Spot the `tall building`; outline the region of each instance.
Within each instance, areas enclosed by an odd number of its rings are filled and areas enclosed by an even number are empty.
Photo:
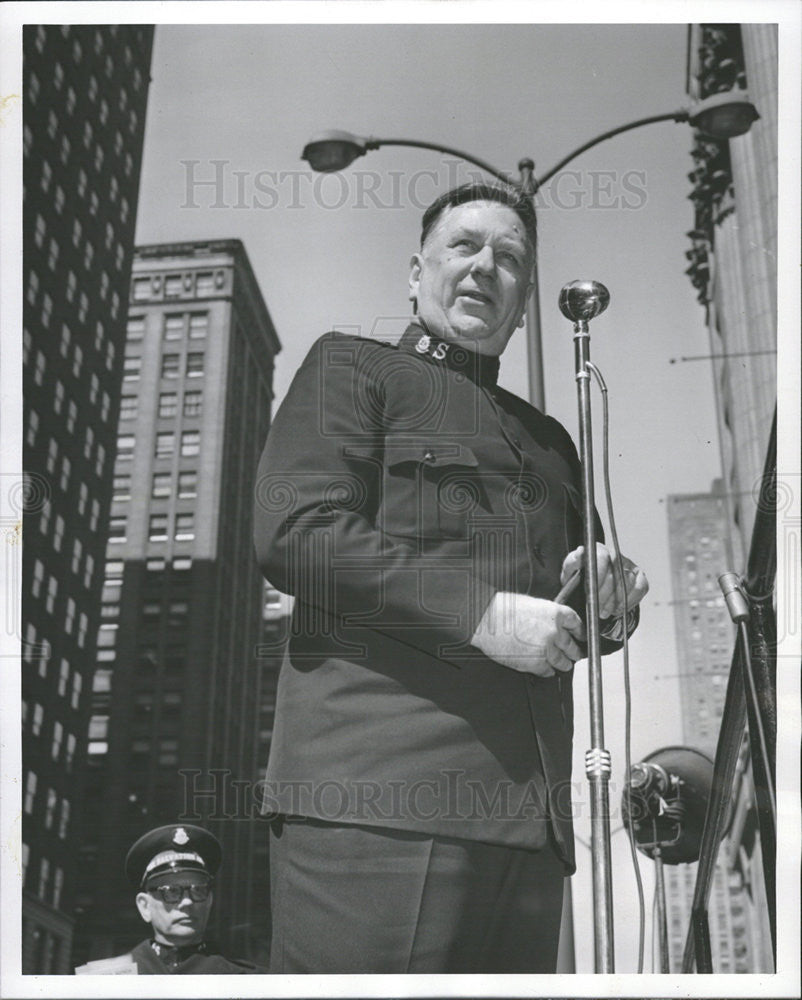
[[[29,974],[69,972],[76,884],[77,826],[94,655],[111,489],[125,337],[126,305],[130,276],[153,33],[152,26],[37,26],[23,28],[24,269],[23,338],[24,447],[23,465],[27,479],[22,582],[22,862],[23,874],[22,971]]]
[[[745,88],[760,117],[746,134],[720,142],[697,134],[692,152],[696,167],[690,175],[695,215],[688,273],[706,309],[728,514],[735,529],[733,541],[737,572],[743,569],[749,546],[776,400],[777,302],[777,214],[778,154],[777,135],[778,37],[777,24],[696,24],[690,29],[688,93],[691,99],[701,99],[734,88]]]
[[[677,652],[679,665],[683,744],[715,757],[736,633],[717,582],[718,575],[733,569],[727,502],[722,481],[716,481],[710,494],[669,495],[667,507]],[[771,951],[758,834],[747,744],[743,744],[734,795],[736,817],[720,849],[709,903],[709,922],[713,965],[715,972],[771,972]],[[682,864],[665,868],[670,960],[671,972],[681,971],[696,877],[696,864]]]
[[[237,239],[138,247],[131,284],[109,536],[105,563],[88,747],[91,781],[87,790],[81,866],[87,874],[80,892],[80,939],[74,960],[95,959],[127,949],[143,937],[143,927],[121,869],[129,845],[148,828],[179,820],[206,825],[223,843],[224,865],[217,883],[210,933],[223,947],[243,956],[255,951],[264,929],[253,921],[268,878],[253,865],[258,846],[268,837],[254,794],[260,768],[261,634],[264,585],[256,563],[252,537],[252,511],[257,463],[269,428],[274,357],[281,347],[243,245]]]

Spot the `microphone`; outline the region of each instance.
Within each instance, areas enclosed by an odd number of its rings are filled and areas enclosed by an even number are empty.
[[[749,618],[749,606],[742,589],[740,578],[734,573],[728,572],[718,576],[718,582],[723,595],[731,618],[734,623],[746,622]]]
[[[601,314],[609,306],[610,294],[607,288],[599,282],[588,280],[576,280],[566,284],[560,291],[558,302],[559,307],[564,316],[575,323],[586,323]]]

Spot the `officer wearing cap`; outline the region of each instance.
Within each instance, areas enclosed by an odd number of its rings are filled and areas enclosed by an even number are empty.
[[[76,974],[246,974],[266,971],[248,962],[226,958],[204,938],[213,899],[213,881],[221,862],[221,846],[216,837],[201,827],[190,825],[168,825],[153,830],[140,837],[129,850],[125,864],[126,877],[137,890],[136,905],[142,919],[151,926],[151,937],[140,942],[129,954],[91,962],[76,969]]]

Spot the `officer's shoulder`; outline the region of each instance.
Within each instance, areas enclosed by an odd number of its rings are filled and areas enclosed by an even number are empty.
[[[516,410],[518,415],[536,434],[541,443],[549,445],[573,458],[576,452],[576,447],[568,430],[555,418],[545,413],[521,397],[499,386],[497,391],[503,395],[508,404]]]
[[[137,974],[137,966],[131,953],[123,955],[91,961],[75,968],[75,975],[105,975],[128,974]]]
[[[384,351],[389,349],[396,350],[396,346],[388,341],[346,333],[342,331],[332,330],[325,333],[314,342],[312,350],[321,346],[354,346],[366,350]]]

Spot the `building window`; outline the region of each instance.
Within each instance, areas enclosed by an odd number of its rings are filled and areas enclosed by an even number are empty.
[[[95,404],[99,390],[99,379],[96,373],[91,373],[90,386],[90,396],[89,394],[90,403]]]
[[[199,454],[200,431],[183,431],[181,437],[181,455],[184,457],[191,457]]]
[[[58,590],[58,581],[51,575],[48,581],[48,590],[46,598],[46,609],[48,613],[53,613]]]
[[[200,339],[206,337],[208,329],[208,313],[205,312],[201,313],[194,313],[190,314],[189,323],[189,335],[190,339]]]
[[[186,417],[196,417],[202,415],[202,393],[199,389],[192,391],[187,391],[184,396],[183,407],[183,415]]]
[[[171,432],[163,432],[156,435],[156,445],[155,458],[163,458],[171,456],[174,451],[175,435]]]
[[[99,648],[107,649],[115,646],[118,626],[118,623],[101,623],[98,629],[97,640],[97,644]]]
[[[60,664],[58,687],[58,693],[61,697],[65,696],[70,673],[70,667],[68,661],[62,657]]]
[[[37,559],[34,565],[34,569],[32,585],[32,596],[36,598],[40,597],[42,584],[44,580],[44,566],[41,560]]]
[[[97,444],[96,457],[95,472],[98,477],[102,477],[105,463],[105,449],[102,444]]]
[[[68,405],[68,413],[66,422],[66,426],[68,433],[73,434],[77,417],[77,404],[71,399]]]
[[[46,468],[48,472],[52,474],[55,469],[56,460],[58,455],[58,445],[55,439],[51,437],[48,444],[48,456],[46,462]]]
[[[146,559],[146,568],[147,572],[160,572],[164,571],[166,564],[166,559],[160,557]]]
[[[170,353],[163,355],[162,362],[161,377],[170,379],[177,378],[179,374],[179,354]]]
[[[34,242],[37,247],[41,248],[46,234],[46,222],[41,214],[37,214],[34,233]]]
[[[101,402],[101,420],[107,423],[109,414],[111,401],[109,394],[103,390]]]
[[[91,504],[90,523],[90,530],[95,531],[96,532],[99,518],[99,502],[97,499],[93,499]]]
[[[121,401],[121,405],[119,418],[121,421],[126,420],[132,420],[137,418],[138,414],[138,396],[122,396]]]
[[[65,527],[65,523],[63,517],[57,514],[55,522],[53,541],[53,549],[57,552],[61,552],[62,543]]]
[[[56,868],[54,876],[52,903],[54,907],[58,908],[60,904],[64,881],[64,871],[60,868]]]
[[[170,496],[172,491],[172,477],[170,473],[157,472],[153,475],[152,488],[152,498],[166,498]]]
[[[50,872],[50,861],[46,858],[42,858],[40,862],[40,869],[38,891],[40,898],[44,900],[46,897],[49,884]]]
[[[44,500],[42,507],[42,512],[40,520],[40,531],[43,535],[47,535],[49,528],[49,524],[52,511],[52,505],[50,500]]]
[[[126,357],[124,360],[124,372],[123,377],[125,381],[131,381],[138,380],[141,373],[142,361],[142,357]]]
[[[45,829],[51,829],[53,824],[58,798],[58,796],[54,788],[50,787],[48,790],[45,811],[44,823]]]
[[[77,644],[80,648],[84,648],[88,626],[88,616],[84,613],[79,614],[79,624],[77,638]]]
[[[188,616],[189,606],[186,601],[171,601],[169,605],[168,616],[168,625],[175,627],[179,627],[184,625]]]
[[[183,314],[166,314],[164,324],[164,339],[169,341],[172,340],[178,340],[183,337],[184,327],[184,318]]]
[[[177,541],[190,540],[194,539],[195,535],[194,530],[194,513],[190,512],[186,512],[176,514],[175,527],[175,537]]]
[[[115,357],[115,348],[112,341],[107,341],[106,348],[106,367],[108,371],[112,371]]]
[[[89,589],[91,585],[94,569],[94,559],[92,555],[88,553],[85,558],[85,565],[83,583],[85,588]]]
[[[111,692],[112,674],[112,670],[100,668],[94,671],[92,685],[92,689],[93,693],[102,694],[107,694]]]
[[[175,557],[172,562],[172,567],[175,572],[184,572],[190,570],[192,566],[192,557]]]
[[[61,466],[60,487],[62,491],[66,492],[68,488],[71,471],[71,462],[67,456],[63,456]]]
[[[35,447],[36,436],[39,425],[39,417],[37,412],[32,409],[29,415],[29,424],[26,439],[26,443],[31,447]]]
[[[76,738],[74,734],[68,732],[67,737],[65,759],[65,766],[68,774],[71,772],[76,746]]]
[[[28,771],[26,782],[26,786],[24,802],[24,811],[28,814],[32,814],[34,806],[37,784],[38,779],[36,773],[32,771]]]
[[[73,545],[73,552],[71,562],[71,571],[77,574],[79,570],[83,547],[80,539],[75,539]]]
[[[143,339],[145,330],[145,320],[144,316],[137,316],[128,318],[126,332],[128,341],[140,341]]]
[[[159,418],[167,418],[174,417],[177,412],[177,393],[161,393],[159,397],[159,405],[158,414]]]
[[[161,617],[161,605],[159,602],[149,601],[142,606],[142,619],[145,621],[152,622]]]
[[[36,362],[34,374],[34,382],[38,385],[42,386],[47,363],[46,358],[42,351],[38,350],[36,357]]]
[[[149,529],[149,541],[166,541],[168,537],[168,519],[166,514],[155,514],[150,516]]]
[[[213,293],[214,289],[214,280],[212,272],[199,272],[196,277],[196,295],[208,295]]]
[[[133,301],[139,301],[146,300],[150,297],[151,287],[150,277],[140,277],[133,280]]]
[[[135,444],[135,435],[119,435],[117,439],[117,459],[121,461],[131,460],[133,456]]]
[[[110,518],[109,543],[121,543],[126,541],[127,519],[124,515]]]
[[[70,812],[70,803],[68,799],[62,797],[61,804],[58,833],[59,838],[66,839],[69,822]]]
[[[182,279],[181,275],[169,275],[165,277],[164,284],[165,297],[177,297],[181,295],[182,287]]]
[[[55,720],[53,727],[53,736],[51,746],[51,757],[53,761],[57,761],[60,755],[63,738],[64,730],[61,722]]]
[[[42,705],[38,703],[35,703],[34,708],[31,731],[34,736],[40,736],[44,714],[44,710]]]
[[[187,377],[199,377],[203,375],[204,361],[204,356],[202,352],[191,352],[187,354],[187,360],[186,371]]]
[[[112,501],[124,501],[130,499],[131,493],[131,474],[115,474],[113,482],[113,490]]]
[[[83,352],[80,346],[76,344],[74,348],[74,352],[72,372],[76,378],[80,378],[83,358]]]

